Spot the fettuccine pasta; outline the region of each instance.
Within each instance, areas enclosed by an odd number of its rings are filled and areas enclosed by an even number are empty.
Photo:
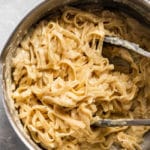
[[[104,39],[105,35],[115,35],[136,42],[146,49],[150,49],[149,41],[150,39],[147,29],[143,27],[138,22],[133,19],[123,15],[105,10],[96,15],[91,13],[72,8],[68,8],[63,11],[62,15],[52,19],[40,21],[25,37],[18,48],[12,62],[12,99],[14,100],[16,109],[25,129],[31,136],[34,141],[46,149],[67,150],[109,150],[115,147],[126,150],[140,150],[143,136],[149,129],[149,127],[118,127],[96,128],[90,127],[95,120],[106,118],[112,119],[123,118],[148,118],[150,115],[150,91],[150,82],[149,78],[150,74],[150,60],[146,58],[122,48],[108,45],[104,46]],[[125,72],[119,71],[115,65],[116,60],[122,59],[125,63],[120,68],[124,68]]]

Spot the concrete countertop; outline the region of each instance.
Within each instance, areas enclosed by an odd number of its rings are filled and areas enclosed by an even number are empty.
[[[10,35],[13,31],[17,25],[28,12],[37,5],[44,0],[0,0],[0,54],[4,46]],[[17,136],[15,132],[13,130],[6,116],[2,103],[2,98],[0,95],[0,150],[27,150],[27,149]]]

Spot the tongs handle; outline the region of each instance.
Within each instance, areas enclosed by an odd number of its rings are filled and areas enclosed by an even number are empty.
[[[102,119],[98,121],[93,124],[92,125],[92,126],[101,127],[110,127],[125,126],[150,126],[150,119],[118,119],[114,120],[108,119]]]
[[[132,42],[130,42],[126,40],[122,39],[118,37],[108,36],[109,35],[105,36],[104,41],[104,42],[115,45],[123,47],[133,51],[143,56],[150,58],[150,52],[149,52],[145,50],[140,47],[139,46],[139,45]]]

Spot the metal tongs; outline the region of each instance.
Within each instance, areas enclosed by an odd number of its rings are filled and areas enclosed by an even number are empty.
[[[135,52],[143,56],[150,58],[150,52],[149,52],[145,50],[140,47],[139,46],[139,45],[132,42],[126,41],[128,40],[121,39],[118,37],[109,36],[105,36],[104,41],[106,43],[108,43],[114,45],[123,47],[127,49]]]
[[[150,126],[150,119],[114,119],[116,120],[108,119],[103,119],[99,120],[92,124],[92,126],[97,127],[109,127],[126,126]],[[104,42],[114,45],[123,47],[129,49],[127,50],[131,50],[143,56],[150,58],[150,52],[147,51],[139,47],[139,45],[132,42],[126,41],[128,40],[121,39],[117,37],[107,36],[105,36],[104,41]]]
[[[92,126],[97,127],[110,127],[125,126],[150,126],[150,119],[118,119],[114,120],[110,119],[102,119],[92,124]]]

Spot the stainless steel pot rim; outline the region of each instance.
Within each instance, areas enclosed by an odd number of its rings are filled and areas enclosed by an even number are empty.
[[[8,119],[11,125],[15,132],[28,149],[33,150],[38,149],[40,150],[40,147],[39,147],[33,142],[29,136],[22,132],[18,124],[21,124],[16,121],[16,118],[12,117],[13,116],[12,111],[11,111],[7,101],[8,97],[6,96],[4,74],[5,61],[4,59],[6,56],[9,50],[14,43],[18,37],[15,36],[20,36],[20,34],[22,34],[21,28],[26,26],[26,27],[31,25],[27,24],[23,25],[26,20],[30,20],[30,19],[34,22],[32,18],[33,17],[37,17],[36,20],[40,19],[42,15],[37,16],[38,12],[44,9],[45,8],[51,3],[53,7],[54,8],[60,5],[64,5],[69,3],[71,2],[75,2],[78,0],[63,0],[65,1],[59,0],[50,0],[48,1],[44,1],[37,6],[28,13],[22,20],[11,35],[4,47],[0,57],[0,85],[1,83],[0,90],[0,95],[2,96],[2,100],[5,111]],[[138,0],[136,1],[142,2],[145,7],[150,8],[150,0]],[[123,3],[125,3],[131,0],[122,0]],[[120,2],[121,0],[111,0],[114,2]],[[98,0],[95,0],[95,2],[98,2]],[[25,33],[27,31],[23,31],[25,35]],[[91,0],[87,0],[87,2],[89,1]],[[100,1],[105,1],[103,0],[102,0]],[[55,3],[58,2],[57,4]],[[150,13],[149,14],[150,16]]]

